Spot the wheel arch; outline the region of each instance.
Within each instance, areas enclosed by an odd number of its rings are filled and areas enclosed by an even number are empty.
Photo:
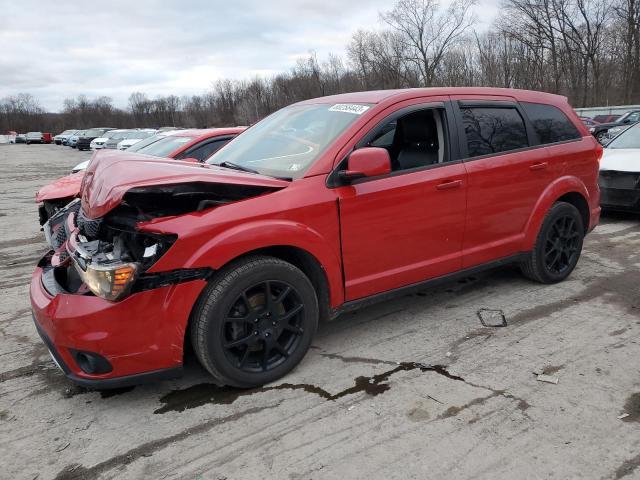
[[[330,319],[332,310],[330,300],[331,287],[325,270],[319,260],[311,253],[299,247],[288,245],[272,245],[245,252],[231,259],[219,268],[219,272],[246,258],[259,255],[277,258],[293,265],[302,271],[311,282],[318,295],[319,321],[324,322]],[[185,353],[192,350],[191,339],[191,330],[197,303],[207,289],[203,289],[192,307],[184,330],[183,347],[183,364]]]
[[[533,248],[539,231],[541,227],[547,212],[556,202],[563,201],[571,204],[577,208],[583,220],[585,231],[585,235],[589,229],[590,217],[590,210],[588,200],[589,196],[588,191],[585,185],[579,178],[572,176],[566,176],[558,179],[547,187],[543,193],[539,198],[530,216],[525,229],[524,250],[529,251]]]

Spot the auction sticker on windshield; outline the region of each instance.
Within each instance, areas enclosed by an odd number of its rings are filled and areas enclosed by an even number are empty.
[[[329,111],[350,113],[354,114],[359,115],[363,113],[371,107],[366,105],[352,104],[337,104],[332,106],[332,107],[328,109]]]

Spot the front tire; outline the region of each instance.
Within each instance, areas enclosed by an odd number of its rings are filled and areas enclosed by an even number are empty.
[[[317,296],[312,284],[306,275],[296,267],[277,258],[264,256],[252,256],[234,263],[219,272],[204,290],[192,314],[191,337],[192,345],[201,364],[222,384],[243,388],[257,387],[281,378],[295,367],[303,358],[310,346],[318,324],[319,312]]]
[[[585,231],[582,218],[576,207],[566,202],[556,202],[548,212],[539,231],[533,251],[527,261],[521,265],[521,270],[525,276],[540,283],[551,284],[559,282],[567,278],[575,268],[581,253]]]

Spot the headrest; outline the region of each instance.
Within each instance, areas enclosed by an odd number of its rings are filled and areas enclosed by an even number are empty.
[[[401,119],[402,127],[403,140],[405,144],[423,144],[423,146],[437,146],[437,127],[431,112],[418,112]]]

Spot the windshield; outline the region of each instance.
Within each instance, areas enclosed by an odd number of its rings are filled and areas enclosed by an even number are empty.
[[[90,129],[85,132],[84,136],[89,137],[99,137],[103,134],[104,130],[100,129]]]
[[[156,142],[161,139],[167,136],[164,134],[156,134],[138,142],[133,145],[134,146],[129,147],[128,151],[137,152],[151,144]]]
[[[636,124],[621,133],[610,142],[607,146],[607,148],[616,149],[640,149],[640,124]]]
[[[111,137],[108,137],[112,140],[121,140],[127,138],[127,136],[126,135],[130,132],[126,132],[120,131],[121,132],[117,132],[113,133]]]
[[[113,137],[117,132],[118,131],[112,130],[110,131],[105,132],[99,136],[101,137],[99,138],[104,138],[109,139]]]
[[[145,139],[155,134],[157,132],[153,131],[138,131],[133,135],[128,138],[139,139]]]
[[[616,120],[615,121],[614,123],[625,123],[630,123],[637,122],[640,118],[640,112],[636,111],[631,111],[624,114]]]
[[[231,164],[269,176],[294,179],[302,177],[306,171],[327,147],[370,106],[358,104],[316,104],[314,105],[295,105],[280,110],[256,124],[210,157],[206,163],[217,165]]]
[[[142,148],[136,150],[138,153],[160,157],[165,157],[174,151],[193,141],[197,137],[187,136],[165,136]],[[134,147],[138,147],[136,143]],[[132,146],[129,150],[132,150]]]

